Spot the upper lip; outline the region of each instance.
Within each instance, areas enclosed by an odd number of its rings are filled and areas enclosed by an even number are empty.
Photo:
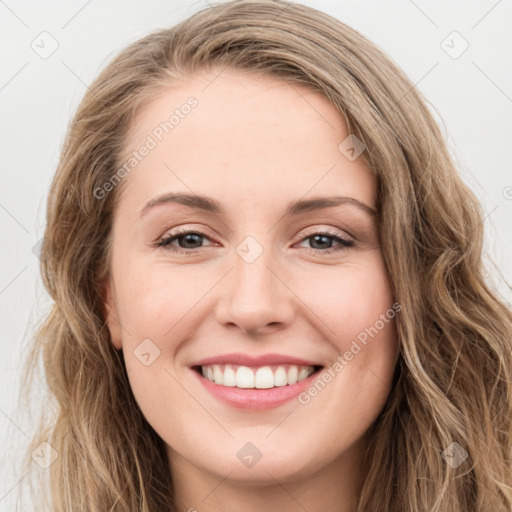
[[[230,364],[248,366],[260,366],[271,365],[288,364],[310,366],[323,366],[319,363],[314,361],[299,358],[292,356],[281,354],[272,353],[259,355],[250,355],[239,353],[229,353],[210,357],[200,360],[192,364],[191,366],[200,366],[216,364]]]

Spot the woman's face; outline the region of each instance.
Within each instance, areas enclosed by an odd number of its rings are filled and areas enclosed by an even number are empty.
[[[340,145],[350,135],[340,113],[321,95],[303,87],[245,72],[228,70],[193,75],[158,97],[139,113],[126,146],[125,160],[132,158],[124,189],[115,214],[112,235],[111,277],[105,288],[109,327],[114,347],[122,348],[133,393],[146,419],[166,443],[173,473],[179,475],[195,471],[242,482],[293,481],[331,468],[349,473],[360,462],[367,440],[364,435],[380,413],[390,390],[398,349],[392,293],[382,257],[375,216],[369,211],[376,206],[376,180],[366,167],[351,139]],[[339,197],[351,198],[351,202],[334,202]]]

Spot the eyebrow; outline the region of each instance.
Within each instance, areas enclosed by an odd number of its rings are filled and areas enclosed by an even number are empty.
[[[354,198],[343,196],[336,196],[322,197],[320,196],[305,200],[300,200],[289,203],[285,211],[285,216],[295,216],[307,212],[313,211],[345,204],[353,205],[372,217],[377,217],[377,210],[360,201]],[[225,213],[221,204],[213,198],[194,194],[176,193],[166,193],[151,200],[141,209],[141,217],[145,215],[149,209],[161,204],[168,203],[176,203],[220,215]]]

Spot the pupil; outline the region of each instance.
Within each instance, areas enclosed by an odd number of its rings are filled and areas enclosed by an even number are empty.
[[[320,242],[320,248],[325,248],[325,245],[326,243],[329,249],[330,245],[330,238],[323,235],[315,235],[313,238],[313,246],[316,242],[317,244],[318,239],[323,239],[324,245],[324,246],[322,246],[322,242]]]
[[[191,248],[187,245],[189,242],[193,244],[195,241],[197,244],[198,240],[197,239],[201,237],[200,236],[196,234],[187,234],[180,238],[186,239],[185,240],[186,249],[187,248]],[[194,237],[197,240],[193,240]],[[189,239],[191,239],[192,237],[192,240]],[[196,247],[191,247],[194,248]]]

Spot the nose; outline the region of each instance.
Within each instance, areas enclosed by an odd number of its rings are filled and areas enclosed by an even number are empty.
[[[217,320],[223,325],[229,328],[237,327],[246,334],[254,335],[271,333],[283,329],[292,322],[294,315],[294,294],[287,285],[287,280],[276,261],[270,258],[270,251],[265,251],[254,261],[250,263],[235,253],[234,266],[224,280],[222,296],[219,300],[217,308]]]

